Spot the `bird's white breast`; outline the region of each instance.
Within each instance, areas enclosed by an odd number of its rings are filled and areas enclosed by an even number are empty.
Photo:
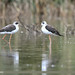
[[[52,33],[48,31],[45,27],[46,26],[42,26],[41,30],[42,30],[43,33],[48,34],[52,34]]]
[[[12,34],[16,33],[19,29],[19,26],[16,26],[16,29],[12,31]]]

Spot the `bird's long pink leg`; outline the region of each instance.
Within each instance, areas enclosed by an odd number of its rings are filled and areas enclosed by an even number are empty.
[[[8,44],[8,41],[3,38],[5,38],[7,34],[5,34],[2,39],[3,40]]]
[[[12,35],[11,33],[9,40],[9,47],[11,51],[11,42],[10,44]]]
[[[50,56],[51,54],[51,38],[49,34],[50,46]]]

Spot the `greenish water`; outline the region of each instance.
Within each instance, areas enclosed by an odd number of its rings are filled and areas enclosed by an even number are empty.
[[[42,34],[43,35],[37,34],[34,35],[33,32],[35,33],[34,31],[30,32],[24,30],[26,29],[20,29],[18,33],[14,34],[11,40],[11,46],[12,50],[10,50],[9,45],[5,43],[1,38],[0,40],[0,75],[14,75],[12,74],[17,75],[74,75],[75,73],[75,36],[71,35],[65,35],[64,33],[66,32],[65,28],[60,21],[55,21],[57,22],[53,22],[55,26],[54,26],[58,31],[59,29],[60,33],[64,34],[64,35],[65,36],[63,37],[55,36],[51,36],[52,40],[52,51],[50,56],[50,52],[49,47],[50,49],[49,39],[48,35]],[[9,40],[9,34],[5,39]],[[2,35],[0,36],[0,37],[4,36]]]
[[[3,75],[3,74],[10,75],[10,74],[13,75],[13,74],[16,75],[39,75],[37,74],[42,75],[64,75],[62,74],[67,75],[73,75],[75,72],[75,40],[74,36],[70,36],[66,37],[68,36],[61,37],[55,36],[51,36],[52,38],[52,52],[50,57],[49,50],[49,41],[48,36],[42,35],[42,36],[35,38],[31,39],[31,37],[29,40],[29,38],[25,40],[24,38],[22,39],[16,40],[19,41],[19,42],[14,43],[14,39],[16,38],[12,37],[11,45],[12,49],[12,51],[10,51],[9,46],[4,46],[7,44],[2,40],[0,38],[1,43],[0,44],[1,44],[0,49],[0,73]]]

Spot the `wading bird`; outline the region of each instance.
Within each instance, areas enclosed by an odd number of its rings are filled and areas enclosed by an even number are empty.
[[[41,28],[42,32],[49,35],[50,45],[50,56],[51,54],[51,39],[50,35],[53,35],[64,36],[60,34],[56,29],[49,25],[48,25],[46,21],[42,21],[44,22],[41,22],[42,27]]]
[[[19,29],[19,24],[16,20],[13,24],[10,24],[6,26],[1,29],[0,30],[0,34],[5,34],[2,39],[7,43],[10,45],[12,34],[16,33]],[[6,39],[5,41],[5,38],[7,34],[10,34],[9,43]]]

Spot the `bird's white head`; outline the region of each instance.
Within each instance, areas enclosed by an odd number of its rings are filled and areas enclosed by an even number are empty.
[[[47,26],[47,22],[46,21],[42,21],[41,24],[43,26]]]
[[[13,25],[18,26],[19,24],[16,20],[13,24]]]

